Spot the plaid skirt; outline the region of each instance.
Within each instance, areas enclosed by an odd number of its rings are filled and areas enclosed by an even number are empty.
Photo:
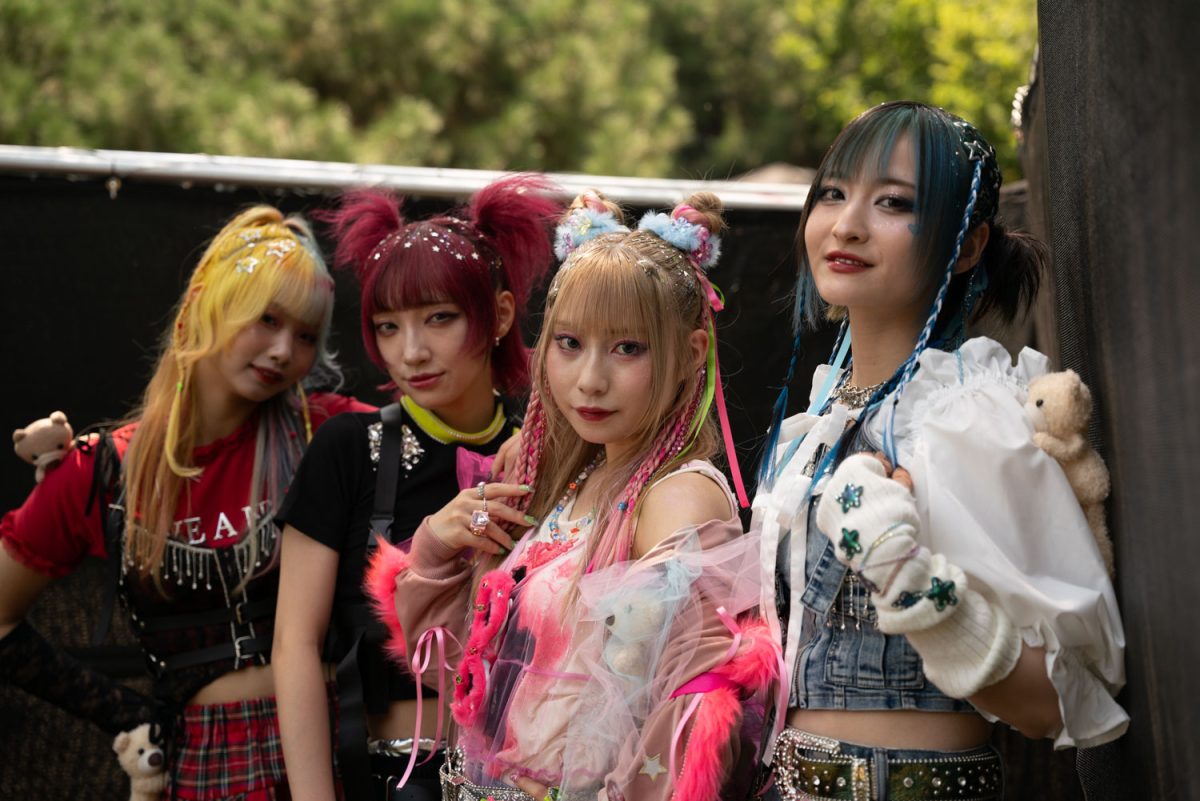
[[[275,700],[273,696],[230,703],[185,707],[174,735],[166,798],[188,801],[270,801],[289,798]]]

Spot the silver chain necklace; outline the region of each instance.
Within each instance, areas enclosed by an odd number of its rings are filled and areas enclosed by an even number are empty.
[[[853,386],[848,383],[844,383],[835,388],[831,394],[832,399],[851,409],[856,409],[864,407],[873,395],[888,382],[884,381],[876,384],[864,387]]]

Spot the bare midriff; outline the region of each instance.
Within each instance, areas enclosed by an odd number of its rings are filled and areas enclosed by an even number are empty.
[[[965,713],[907,710],[825,710],[791,709],[788,714],[788,725],[816,735],[867,746],[884,748],[953,751],[975,748],[988,742],[992,725],[976,713]]]
[[[187,702],[191,705],[214,705],[272,696],[275,692],[272,666],[250,666],[225,674],[204,687]],[[368,731],[373,738],[399,739],[412,738],[415,729],[418,705],[416,700],[394,701],[384,715],[368,715]],[[432,738],[436,732],[438,708],[438,699],[427,697],[422,701],[421,736]],[[327,681],[332,681],[336,670],[333,665],[323,665],[323,671]],[[443,738],[449,723],[449,712],[447,708],[443,716]]]
[[[398,739],[411,738],[414,734],[418,704],[417,700],[392,701],[386,714],[368,716],[368,731],[373,738]],[[438,699],[425,697],[421,703],[421,737],[431,738],[435,736],[438,710]],[[450,719],[448,709],[444,712],[441,736],[445,738]]]
[[[271,696],[275,695],[273,673],[270,665],[252,665],[224,674],[203,687],[188,701],[188,705],[215,705]]]

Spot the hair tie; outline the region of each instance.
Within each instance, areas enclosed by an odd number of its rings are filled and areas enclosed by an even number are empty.
[[[610,211],[598,211],[585,203],[585,205],[571,211],[563,221],[556,227],[554,251],[560,261],[564,261],[585,242],[604,234],[616,232],[628,232],[630,229],[617,221],[615,215]]]
[[[721,236],[712,234],[707,227],[692,222],[680,214],[692,207],[682,206],[677,209],[675,217],[662,213],[647,212],[639,221],[638,230],[645,230],[653,233],[669,244],[685,252],[692,263],[703,270],[711,268],[719,259],[721,248]]]

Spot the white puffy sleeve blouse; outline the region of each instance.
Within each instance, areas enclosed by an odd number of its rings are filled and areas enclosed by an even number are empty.
[[[1029,646],[1045,648],[1048,674],[1058,694],[1064,727],[1055,742],[1056,747],[1100,745],[1123,734],[1129,718],[1112,696],[1124,685],[1124,634],[1115,595],[1088,524],[1060,465],[1033,443],[1033,427],[1024,410],[1030,380],[1048,371],[1048,357],[1025,348],[1014,363],[1001,344],[986,338],[974,338],[953,352],[929,350],[920,356],[920,368],[901,396],[894,423],[898,461],[911,472],[922,522],[921,543],[960,566],[971,578],[971,586],[1005,608]],[[890,399],[871,423],[872,440],[882,441],[882,429],[891,409]]]
[[[952,352],[928,350],[920,358],[920,368],[901,396],[894,422],[898,461],[911,472],[922,524],[919,541],[961,567],[970,576],[971,586],[1004,608],[1030,647],[1045,647],[1048,676],[1057,691],[1064,727],[1054,743],[1057,748],[1098,746],[1122,735],[1129,717],[1113,697],[1124,684],[1124,634],[1115,595],[1087,522],[1060,465],[1033,443],[1033,428],[1023,409],[1030,380],[1048,371],[1048,358],[1026,348],[1014,363],[1002,344],[976,337]],[[809,483],[802,466],[814,459],[817,447],[833,443],[856,413],[835,404],[822,418],[799,414],[784,422],[777,454],[795,451],[771,489],[759,488],[755,500],[755,526],[762,530],[763,608],[776,631],[774,565],[785,532],[790,531],[790,551],[803,554],[808,517],[801,509]],[[869,424],[869,439],[880,444],[893,401],[889,397]],[[799,626],[789,626],[785,652],[790,676],[799,648]],[[790,580],[792,596],[803,590],[802,560],[793,558]],[[813,385],[821,384],[829,368],[820,367]]]

